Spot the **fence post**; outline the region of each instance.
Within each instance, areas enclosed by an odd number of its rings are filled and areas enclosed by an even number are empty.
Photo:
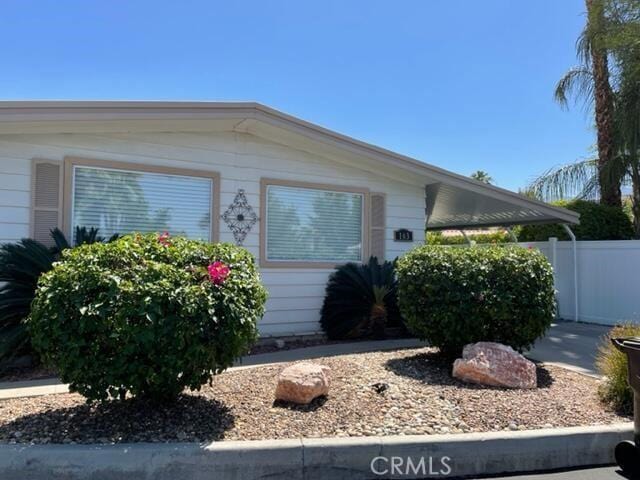
[[[557,256],[557,245],[558,237],[550,237],[548,240],[550,262],[552,266],[554,273],[554,284],[556,279]]]
[[[573,257],[573,266],[574,288],[574,320],[577,321],[579,320],[579,295],[578,291],[579,287],[578,280],[578,267],[577,248],[577,244],[576,237],[570,227],[566,224],[561,224],[568,235],[572,243]]]
[[[549,259],[553,270],[554,288],[557,292],[557,277],[558,279],[557,270],[557,245],[558,237],[551,237],[548,239],[549,255]],[[556,306],[557,304],[556,318],[560,318],[560,303],[556,294]]]

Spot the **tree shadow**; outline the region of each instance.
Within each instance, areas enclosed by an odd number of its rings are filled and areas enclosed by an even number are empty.
[[[494,387],[463,382],[451,376],[453,360],[450,356],[446,356],[437,351],[430,351],[417,354],[412,356],[400,358],[393,358],[388,360],[385,365],[386,369],[398,375],[412,378],[431,385],[450,386],[461,388],[476,390],[492,389],[493,390],[512,390],[501,387]],[[554,380],[552,375],[549,370],[540,363],[535,361],[537,372],[537,388],[548,388],[553,384]]]
[[[273,403],[273,407],[286,409],[298,412],[309,413],[316,411],[324,405],[328,399],[325,395],[317,397],[308,404],[304,405],[297,404],[280,400],[275,400]]]
[[[41,412],[22,416],[0,426],[0,439],[5,441],[13,439],[19,442],[50,443],[116,443],[139,442],[198,442],[218,440],[224,438],[225,433],[235,425],[235,418],[228,407],[219,401],[196,395],[181,394],[175,402],[167,403],[155,403],[135,398],[98,404],[84,404],[71,407],[46,410]],[[21,432],[18,438],[14,432]]]

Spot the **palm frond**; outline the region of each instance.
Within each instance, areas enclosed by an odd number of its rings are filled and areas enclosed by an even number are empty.
[[[54,243],[52,250],[54,254],[59,255],[62,251],[71,247],[65,235],[60,229],[56,227],[56,228],[50,231],[50,235]]]
[[[574,98],[577,103],[579,98],[583,100],[585,107],[591,106],[593,99],[593,94],[594,90],[593,77],[591,71],[583,67],[574,67],[564,74],[557,84],[554,93],[555,100],[564,108],[568,108],[570,96]]]
[[[585,29],[581,33],[576,41],[575,50],[576,48],[576,56],[583,68],[590,71],[591,65],[591,51],[593,47],[593,41],[596,34],[595,30],[592,26],[590,29],[590,23],[588,20]]]
[[[98,236],[99,229],[94,227],[88,229],[85,227],[76,227],[74,234],[74,244],[77,246],[85,244],[90,244],[104,241],[103,237]]]
[[[528,188],[534,193],[537,198],[541,198],[546,201],[550,201],[571,198],[578,198],[591,199],[597,197],[598,193],[597,160],[593,159],[588,159],[549,169],[533,181]]]

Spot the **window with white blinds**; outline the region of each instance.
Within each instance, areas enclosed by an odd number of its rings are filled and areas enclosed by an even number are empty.
[[[211,210],[213,190],[213,182],[211,178],[81,166],[76,165],[73,170],[72,219],[72,228],[79,226],[100,228],[100,236],[107,237],[115,233],[125,234],[132,232],[162,232],[167,231],[173,235],[181,235],[196,239],[211,240]]]
[[[363,193],[356,193],[277,185],[266,185],[266,239],[265,252],[268,261],[336,262],[361,261],[363,256],[363,217],[364,197]]]

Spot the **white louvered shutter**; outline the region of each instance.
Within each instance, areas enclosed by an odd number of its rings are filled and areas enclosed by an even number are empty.
[[[62,216],[62,204],[63,166],[61,162],[35,159],[32,162],[31,223],[31,237],[49,246],[53,244],[50,234],[51,230],[57,227],[61,228]]]
[[[385,260],[385,238],[386,216],[385,195],[381,193],[371,193],[370,196],[371,201],[370,216],[370,255],[377,257],[380,262]]]

